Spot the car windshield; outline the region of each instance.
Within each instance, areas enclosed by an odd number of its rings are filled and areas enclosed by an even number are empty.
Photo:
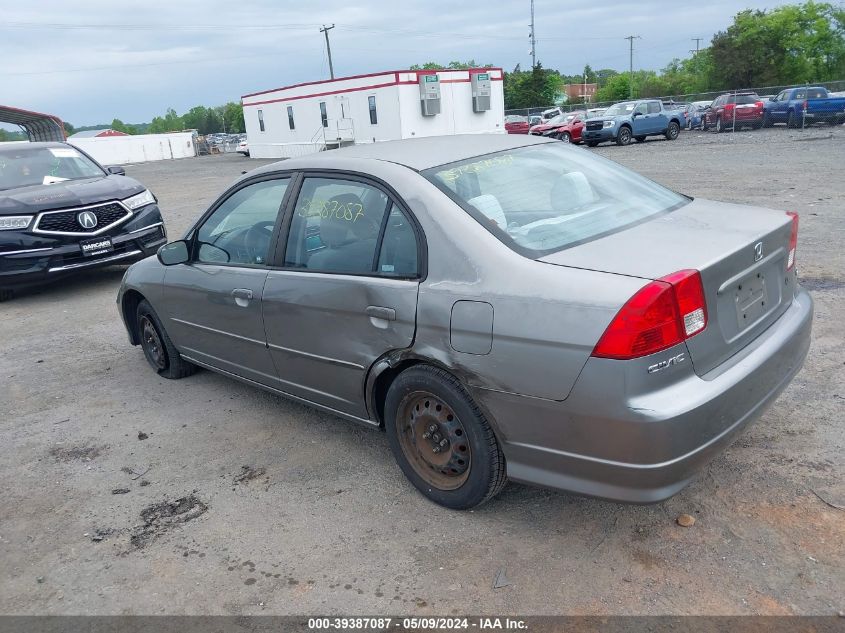
[[[47,185],[69,180],[76,180],[105,176],[104,170],[80,152],[70,146],[60,147],[42,147],[34,148],[21,144],[19,149],[7,150],[0,153],[0,190],[37,185]]]
[[[612,106],[607,109],[604,114],[608,116],[614,116],[630,114],[633,110],[635,106],[635,102],[622,102],[624,103],[619,103]]]
[[[567,113],[565,114],[561,114],[554,117],[545,123],[551,125],[554,124],[560,124],[566,122],[572,116]]]
[[[689,199],[663,187],[607,159],[560,143],[547,143],[476,157],[427,170],[422,173],[509,247],[529,257],[538,257],[613,233],[661,213],[673,210],[687,203]]]

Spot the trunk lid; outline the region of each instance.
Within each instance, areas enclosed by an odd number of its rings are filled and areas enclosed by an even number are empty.
[[[543,257],[541,261],[557,265],[574,267],[643,278],[652,280],[683,269],[700,270],[707,305],[708,327],[686,341],[696,374],[704,375],[735,354],[773,323],[789,306],[795,290],[795,275],[786,273],[787,254],[791,230],[791,219],[786,213],[767,209],[702,200],[695,200],[681,208],[611,235]]]

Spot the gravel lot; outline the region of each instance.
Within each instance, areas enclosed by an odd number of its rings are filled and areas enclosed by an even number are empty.
[[[653,140],[625,148],[605,145],[594,150],[689,195],[796,210],[801,214],[798,267],[817,304],[813,345],[803,372],[764,416],[678,496],[654,506],[625,506],[512,484],[495,500],[473,513],[450,512],[426,501],[404,480],[389,451],[386,437],[206,371],[179,382],[160,379],[148,367],[139,348],[130,347],[113,303],[123,268],[103,269],[1,304],[0,413],[0,614],[288,614],[292,613],[427,614],[831,614],[845,609],[845,508],[843,420],[845,416],[845,195],[845,127],[794,131],[779,129],[731,134],[685,133],[676,141]],[[241,172],[262,162],[226,155],[127,167],[159,196],[171,236],[177,236]],[[696,523],[687,529],[674,522],[682,512],[694,516]],[[493,589],[494,580],[502,569],[509,584]]]

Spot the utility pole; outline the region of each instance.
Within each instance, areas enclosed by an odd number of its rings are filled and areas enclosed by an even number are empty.
[[[332,61],[328,30],[335,28],[335,23],[328,27],[324,24],[320,31],[324,33],[326,42],[328,61],[331,79],[334,79],[334,75]]]
[[[633,100],[633,43],[634,39],[641,39],[640,36],[631,35],[624,38],[629,40],[629,98]]]
[[[536,65],[536,43],[535,36],[534,13],[534,0],[531,0],[530,5],[531,20],[530,25],[530,34],[532,65],[532,70]]]
[[[690,52],[695,54],[696,56],[699,52],[700,46],[700,42],[705,38],[690,38],[693,39],[691,40],[696,42],[696,47],[695,51],[690,50]]]

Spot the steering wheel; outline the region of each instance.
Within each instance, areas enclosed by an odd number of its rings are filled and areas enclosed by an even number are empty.
[[[244,248],[246,249],[250,262],[258,264],[265,264],[265,259],[272,236],[275,222],[271,221],[263,221],[255,224],[247,229],[243,239]]]

